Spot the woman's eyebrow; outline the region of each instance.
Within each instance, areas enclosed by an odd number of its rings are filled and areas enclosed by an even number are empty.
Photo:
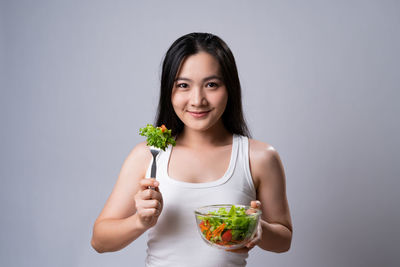
[[[217,79],[222,81],[222,78],[221,77],[216,75],[211,75],[213,76],[209,76],[203,79],[203,81],[209,81],[207,80]]]
[[[173,81],[177,82],[175,81],[193,81],[191,79],[183,77],[178,77]]]
[[[214,79],[222,80],[222,78],[220,76],[216,75],[213,75],[203,78],[203,82]],[[173,81],[177,82],[175,81],[192,81],[191,79],[183,77],[178,77]]]

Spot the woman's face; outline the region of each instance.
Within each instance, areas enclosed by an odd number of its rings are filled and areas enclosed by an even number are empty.
[[[212,56],[205,52],[200,52],[186,58],[182,63],[175,80],[171,98],[172,104],[175,112],[186,127],[195,130],[205,131],[215,126],[219,127],[223,126],[221,118],[226,106],[228,98],[227,91],[220,73],[220,67],[218,61]]]

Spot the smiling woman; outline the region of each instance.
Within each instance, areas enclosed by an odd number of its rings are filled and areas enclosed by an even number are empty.
[[[225,110],[221,118],[225,128],[230,132],[241,135],[250,136],[250,134],[244,119],[242,108],[241,95],[241,88],[235,60],[231,51],[225,42],[216,35],[204,33],[191,33],[177,39],[171,46],[167,52],[162,67],[161,86],[156,123],[158,125],[164,124],[173,130],[174,135],[178,135],[183,130],[184,126],[183,122],[179,119],[172,105],[171,97],[176,85],[182,84],[179,87],[185,87],[189,86],[189,81],[191,77],[187,77],[182,73],[184,65],[186,66],[186,71],[194,73],[199,65],[195,66],[187,66],[187,62],[189,57],[199,54],[206,54],[202,60],[209,60],[209,75],[204,74],[203,79],[210,79],[207,87],[220,86],[224,86],[227,92],[228,97]],[[194,64],[193,58],[189,63]],[[204,85],[208,80],[203,80]],[[197,67],[194,69],[190,68]]]
[[[249,250],[256,245],[265,250],[277,252],[287,251],[291,245],[292,227],[285,186],[285,176],[279,156],[275,149],[268,144],[251,139],[242,113],[241,90],[235,60],[228,46],[217,36],[206,33],[191,33],[176,40],[167,52],[163,63],[159,104],[157,113],[156,126],[165,125],[176,139],[176,145],[160,152],[157,158],[157,177],[149,177],[152,160],[144,142],[136,146],[125,161],[115,187],[94,226],[92,245],[99,252],[113,251],[121,249],[129,244],[148,230],[148,244],[146,266],[152,267],[171,266],[245,266]],[[262,214],[258,224],[256,234],[241,249],[225,251],[208,246],[198,234],[194,211],[203,206],[227,203],[237,205],[250,205]],[[218,236],[229,237],[230,241],[235,241],[228,228],[211,229]],[[212,225],[205,221],[204,225]]]
[[[172,95],[171,99],[174,110],[179,119],[186,125],[186,130],[192,129],[205,131],[210,129],[211,127],[218,131],[222,131],[225,127],[220,119],[226,107],[228,96],[226,88],[220,76],[219,64],[213,56],[205,52],[201,52],[191,56],[182,62],[182,65],[176,79],[175,85],[172,91]]]

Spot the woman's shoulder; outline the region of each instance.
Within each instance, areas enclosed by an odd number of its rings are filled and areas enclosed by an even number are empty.
[[[278,152],[276,150],[271,144],[257,140],[249,138],[249,152],[254,156],[257,158],[267,158],[277,156]]]
[[[137,144],[132,148],[131,153],[142,154],[140,155],[146,154],[146,151],[148,154],[149,149],[147,145],[146,141],[143,141]]]
[[[253,179],[254,177],[257,181],[260,177],[264,176],[272,171],[274,171],[278,168],[282,168],[280,157],[277,151],[271,144],[252,139],[249,139],[249,150],[250,168],[252,173]]]
[[[145,141],[144,141],[135,145],[131,150],[125,160],[125,164],[139,163],[140,165],[145,164],[147,164],[151,158],[152,157],[148,147]]]

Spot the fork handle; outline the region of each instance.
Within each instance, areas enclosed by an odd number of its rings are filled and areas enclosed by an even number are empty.
[[[151,178],[156,178],[156,156],[153,156],[153,160],[151,170]]]
[[[153,160],[151,168],[151,175],[150,177],[152,178],[156,178],[156,157],[157,156],[153,155]],[[149,188],[154,190],[155,188],[151,186],[149,186]]]

